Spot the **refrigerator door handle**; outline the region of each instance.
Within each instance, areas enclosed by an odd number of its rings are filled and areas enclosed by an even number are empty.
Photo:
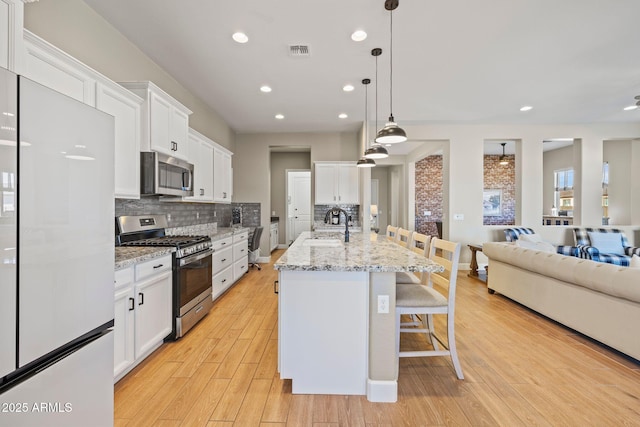
[[[139,292],[140,301],[138,305],[143,305],[144,303],[144,294],[141,292]]]

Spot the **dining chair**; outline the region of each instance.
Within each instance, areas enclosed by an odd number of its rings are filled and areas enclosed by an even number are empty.
[[[411,243],[408,249],[420,255],[428,257],[429,253],[431,236],[416,232],[414,232],[412,236]],[[396,272],[396,284],[426,284],[426,277],[429,273],[421,273],[419,278],[414,273],[406,272]]]
[[[397,235],[397,243],[402,246],[406,248],[409,248],[412,242],[412,239],[413,231],[401,228],[398,228]]]
[[[388,239],[392,241],[396,241],[398,236],[398,227],[388,225],[386,230],[386,234],[387,238]]]
[[[458,379],[464,379],[462,369],[458,358],[455,337],[454,321],[455,315],[455,303],[456,281],[461,244],[440,239],[432,238],[430,247],[429,258],[444,267],[444,271],[440,273],[429,273],[426,285],[405,284],[396,286],[396,353],[399,357],[417,357],[450,356]],[[400,351],[400,333],[425,333],[433,348],[429,350],[407,351]],[[440,339],[435,332],[433,314],[447,314],[447,345]],[[401,315],[421,315],[422,327],[406,327],[401,324]],[[445,289],[445,295],[434,288],[434,284]]]

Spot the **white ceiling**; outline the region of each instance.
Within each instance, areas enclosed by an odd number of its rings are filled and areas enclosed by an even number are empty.
[[[393,112],[399,125],[435,123],[551,123],[640,122],[640,110],[623,111],[640,92],[640,51],[638,19],[640,15],[640,0],[402,0],[393,15]],[[381,128],[389,113],[389,12],[384,9],[384,0],[182,0],[84,0],[183,85],[220,113],[237,133],[344,131],[357,131],[364,118],[364,90],[361,79],[372,78],[368,89],[370,121],[375,121],[375,61],[370,49],[381,46],[383,53],[378,60],[378,121]],[[309,44],[311,52],[310,58],[293,58],[288,55],[289,44]],[[369,35],[364,42],[354,43],[349,37],[355,29],[364,29]],[[250,40],[241,46],[230,39],[233,32],[244,31]],[[267,83],[274,91],[265,95],[258,88]],[[357,88],[346,94],[341,88],[349,82]],[[522,105],[533,105],[533,110],[525,113],[518,111]],[[274,120],[275,113],[285,114],[285,120]],[[336,117],[343,112],[350,116],[342,121]]]

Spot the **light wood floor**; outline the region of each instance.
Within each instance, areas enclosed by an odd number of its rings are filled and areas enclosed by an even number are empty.
[[[363,396],[291,395],[291,381],[280,380],[277,370],[277,296],[273,292],[273,283],[277,276],[271,265],[263,265],[262,271],[252,270],[216,303],[213,311],[180,341],[166,344],[115,385],[115,425],[196,426],[423,426],[431,425],[548,426],[640,426],[640,365],[621,356],[498,295],[488,295],[485,285],[466,277],[466,272],[459,272],[456,318],[458,351],[465,376],[465,381],[457,381],[449,358],[401,359],[398,403],[371,403]],[[403,341],[403,348],[414,344],[409,341]]]

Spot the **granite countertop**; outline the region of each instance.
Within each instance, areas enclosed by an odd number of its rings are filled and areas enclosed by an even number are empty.
[[[393,242],[389,241],[386,237],[371,233],[357,233],[351,234],[349,243],[344,243],[344,235],[340,233],[320,232],[303,232],[300,236],[278,260],[274,265],[274,269],[286,271],[358,271],[381,272],[419,272],[423,271],[440,272],[444,270],[442,266]],[[308,246],[303,243],[308,239],[337,239],[342,241],[343,245],[336,247],[326,247]]]
[[[252,230],[248,227],[232,227],[234,228],[226,227],[220,227],[215,230],[210,231],[208,234],[213,241],[232,236],[235,234],[238,234]]]
[[[119,270],[141,262],[160,257],[167,254],[170,254],[176,250],[170,247],[120,247],[115,247],[115,270]]]

